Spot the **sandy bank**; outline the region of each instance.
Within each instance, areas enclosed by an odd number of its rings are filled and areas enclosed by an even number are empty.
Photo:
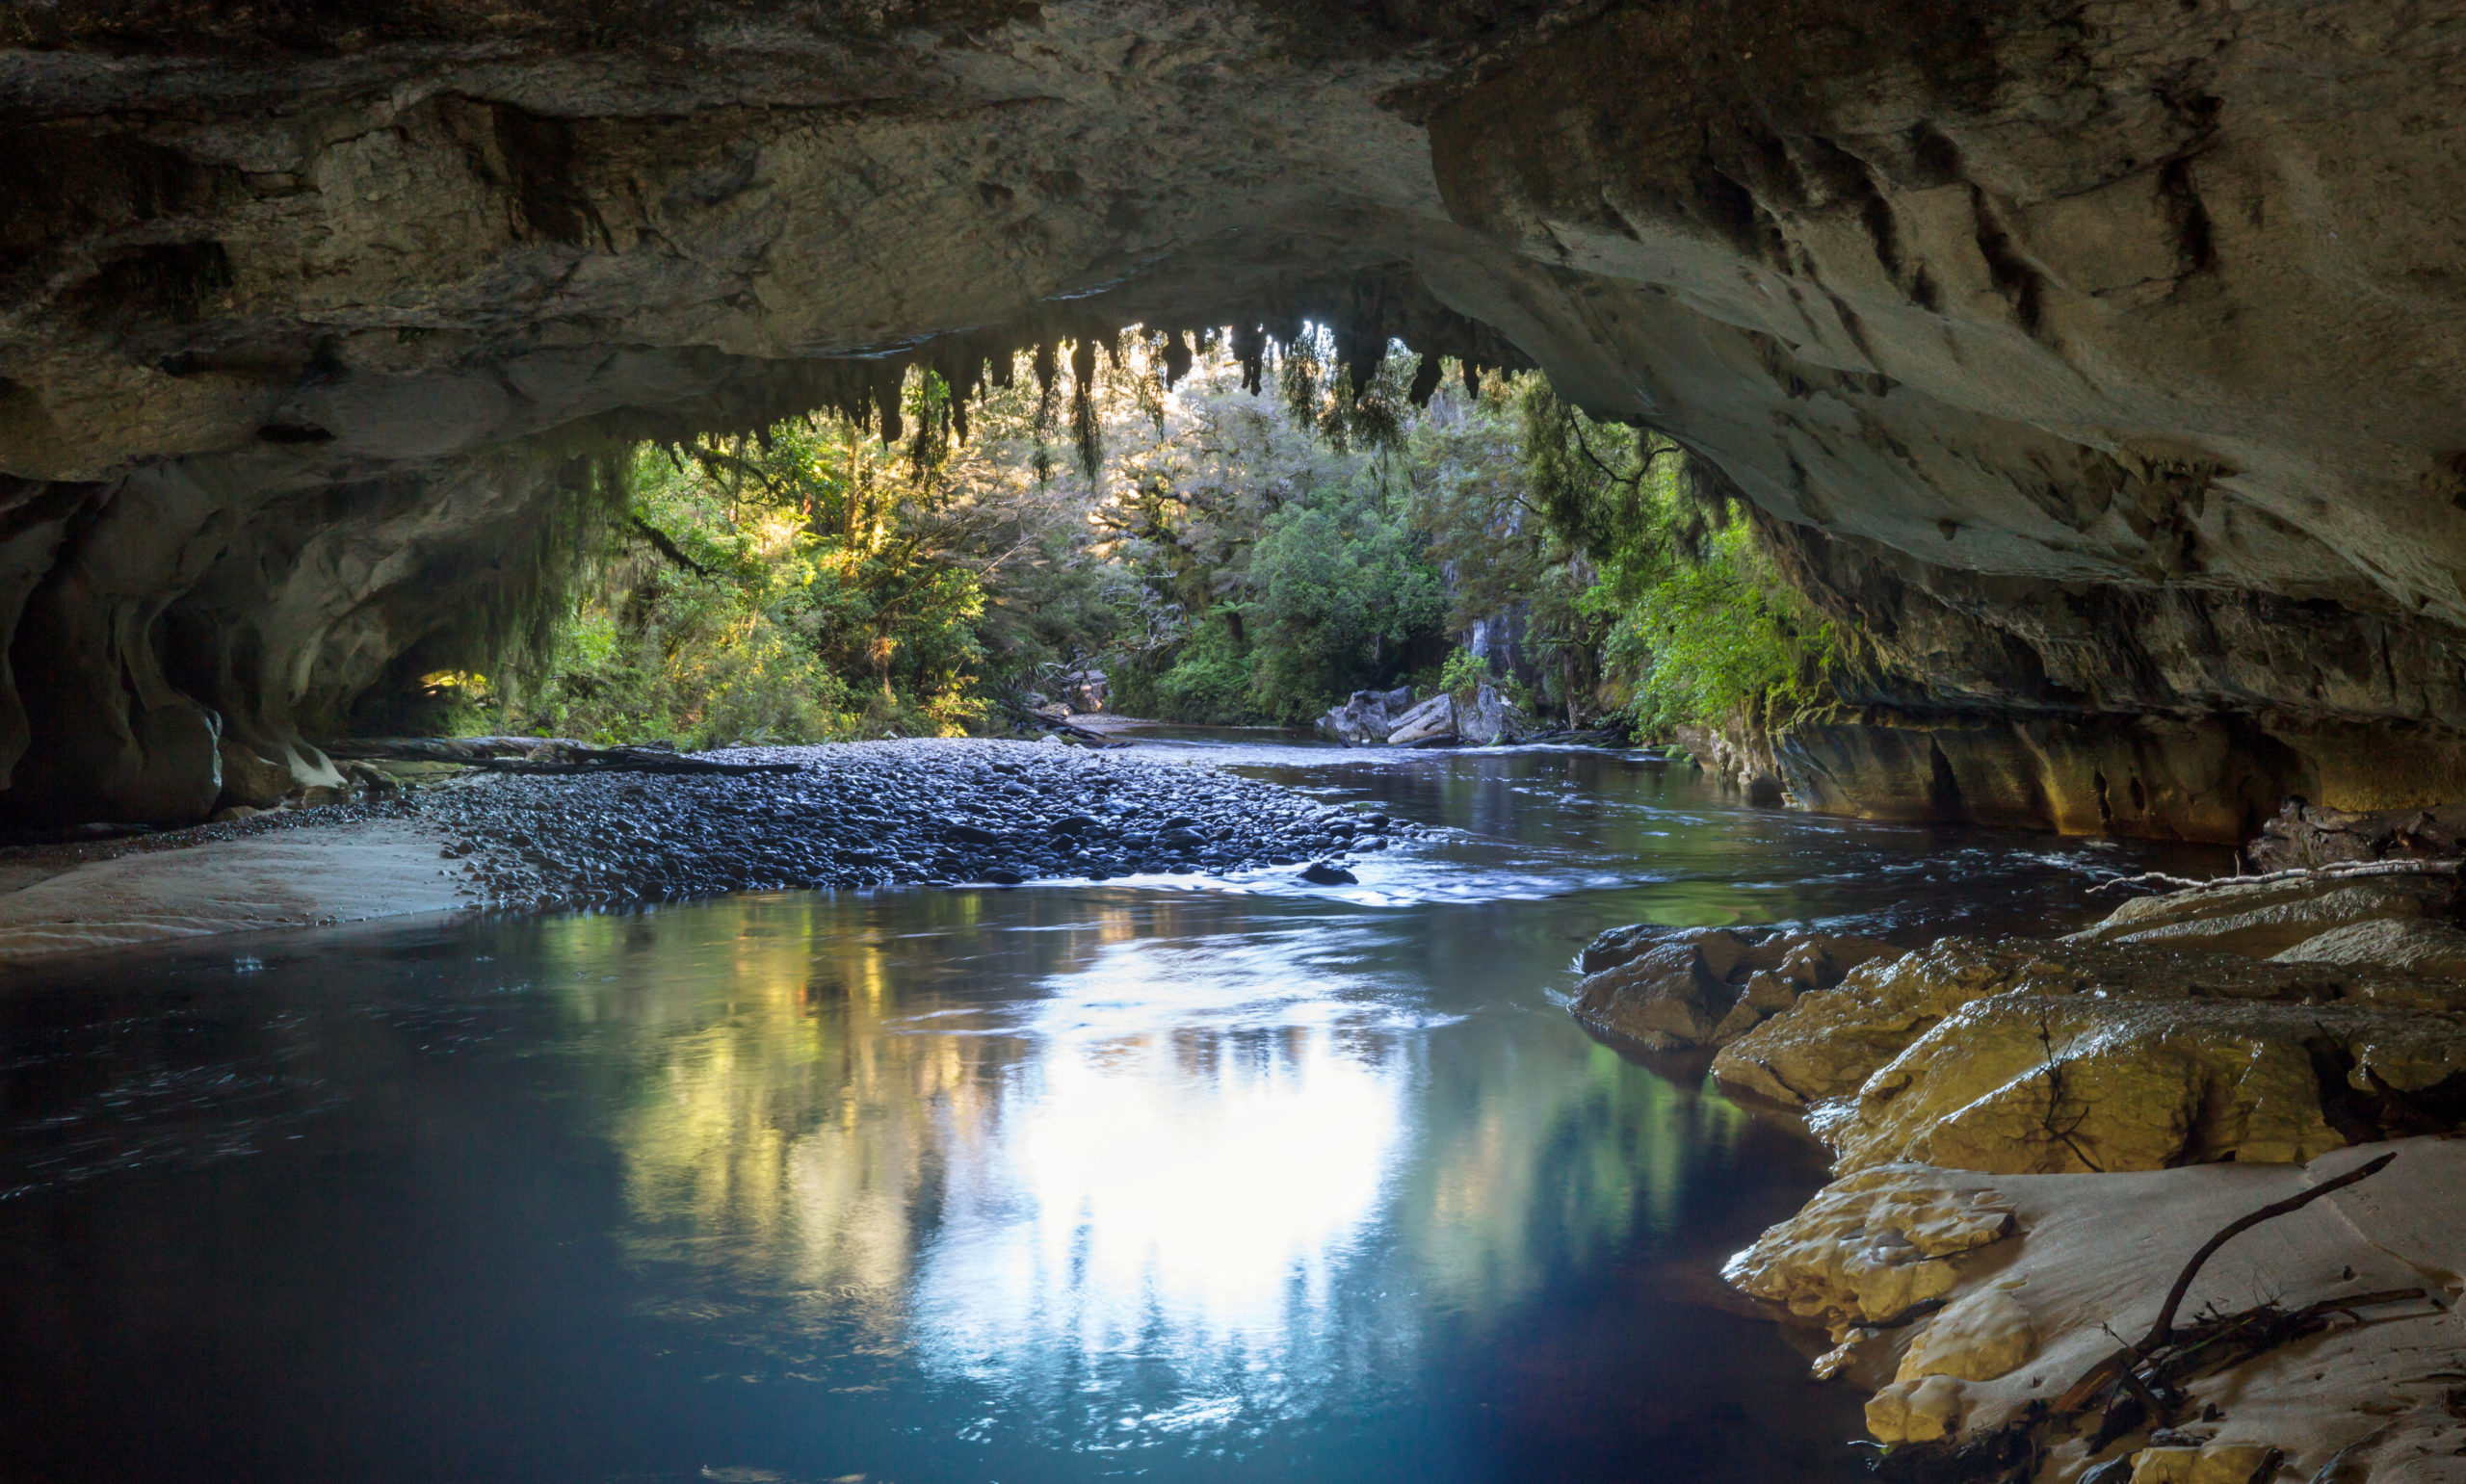
[[[60,952],[131,946],[197,935],[338,924],[470,906],[475,899],[468,873],[440,858],[440,837],[411,820],[344,820],[326,827],[301,827],[74,862],[55,856],[0,868],[0,963]]]

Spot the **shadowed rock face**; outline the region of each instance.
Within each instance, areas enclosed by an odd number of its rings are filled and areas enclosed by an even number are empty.
[[[971,368],[990,351],[1119,326],[1331,320],[1358,354],[1387,336],[1497,364],[1537,363],[1587,408],[1661,428],[1698,452],[1763,513],[1795,581],[1876,638],[1847,679],[1851,710],[1770,742],[1777,776],[1817,807],[2215,837],[2238,835],[2290,789],[2341,807],[2382,808],[2466,794],[2466,311],[2464,20],[2448,7],[2288,0],[2187,7],[1963,6],[1943,0],[1382,7],[1365,15],[1299,3],[573,4],[199,7],[146,0],[69,6],[1,2],[0,335],[0,617],[12,634],[0,745],[16,817],[185,819],[213,803],[223,750],[314,771],[293,742],[502,637],[591,481],[580,457],[625,436],[748,427],[815,405],[868,406],[905,362]]]

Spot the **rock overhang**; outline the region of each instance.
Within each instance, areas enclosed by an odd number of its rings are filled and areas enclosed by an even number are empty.
[[[1793,776],[1828,807],[1899,791],[1938,809],[1943,757],[1962,809],[2059,826],[2227,834],[2286,788],[2365,804],[2350,729],[2403,751],[2397,793],[2456,793],[2466,539],[2455,238],[2458,39],[2442,18],[2374,1],[2140,13],[1889,4],[1323,8],[1298,4],[768,5],[399,7],[378,21],[305,2],[248,20],[131,0],[79,13],[15,5],[0,82],[13,220],[0,231],[0,466],[15,477],[9,592],[56,607],[120,491],[167,482],[248,493],[112,581],[159,616],[268,519],[386,566],[384,531],[299,512],[346,489],[490,485],[509,519],[593,440],[744,428],[820,405],[863,406],[901,364],[970,365],[1002,348],[1121,327],[1316,319],[1501,364],[1538,363],[1583,405],[1675,435],[1769,518],[1801,587],[1881,640],[1849,734],[1808,733]],[[1877,721],[1936,733],[1953,716],[1970,751],[1930,744],[1907,786],[1875,751]],[[2182,778],[2147,759],[2184,749],[2098,740],[2154,716],[2201,733]],[[119,618],[66,669],[144,670]],[[420,625],[392,623],[339,646],[365,661]],[[211,694],[221,716],[300,707]],[[13,745],[40,752],[40,695]],[[276,622],[231,598],[213,622]],[[2013,718],[2094,733],[2049,742]]]

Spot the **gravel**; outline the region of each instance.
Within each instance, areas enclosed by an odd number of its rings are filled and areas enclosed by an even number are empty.
[[[1118,751],[976,740],[914,740],[809,746],[728,749],[725,762],[800,764],[797,772],[747,775],[465,776],[385,801],[314,813],[413,820],[444,837],[443,855],[465,863],[485,905],[515,909],[618,904],[753,890],[1017,882],[1039,879],[1231,872],[1269,867],[1331,866],[1351,853],[1381,848],[1411,828],[1379,816],[1329,808],[1291,790],[1202,766]]]

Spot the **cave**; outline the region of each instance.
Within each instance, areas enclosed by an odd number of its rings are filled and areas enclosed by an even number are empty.
[[[2466,6],[2440,0],[0,0],[0,1262],[30,1302],[0,1315],[0,1391],[34,1398],[26,1477],[1086,1478],[1092,1457],[1169,1477],[1849,1479],[1862,1421],[1882,1479],[2141,1484],[2461,1478],[2458,1193],[2466,1167]],[[896,446],[909,377],[951,392],[1075,378],[1136,328],[1181,376],[1196,342],[1244,369],[1310,335],[1361,385],[1400,349],[1421,356],[1410,393],[1532,372],[1585,417],[1671,449],[1842,646],[1822,707],[1622,752],[1516,753],[1491,692],[1351,691],[1385,760],[1156,762],[982,735],[594,761],[564,741],[425,736],[434,677],[483,669],[541,625],[633,452],[828,414]],[[374,739],[501,790],[345,798]],[[1458,706],[1487,708],[1490,738],[1410,771],[1403,742],[1470,743]]]
[[[971,369],[1013,347],[1124,326],[1335,325],[1353,346],[1404,342],[1498,366],[1537,365],[1584,409],[1676,438],[1755,510],[1798,586],[1868,638],[1840,715],[1766,741],[1762,768],[1817,810],[2231,841],[2290,794],[2346,810],[2423,805],[2465,794],[2459,631],[2466,618],[2466,428],[2460,428],[2450,32],[2428,15],[2384,3],[1983,11],[1940,3],[1368,8],[688,4],[655,8],[275,5],[223,15],[153,0],[10,7],[0,464],[7,481],[0,800],[19,825],[190,822],[213,809],[227,768],[326,776],[318,745],[512,621],[592,455],[628,438],[751,427],[816,405],[861,405],[907,364]],[[2097,776],[2143,781],[2101,801]]]

